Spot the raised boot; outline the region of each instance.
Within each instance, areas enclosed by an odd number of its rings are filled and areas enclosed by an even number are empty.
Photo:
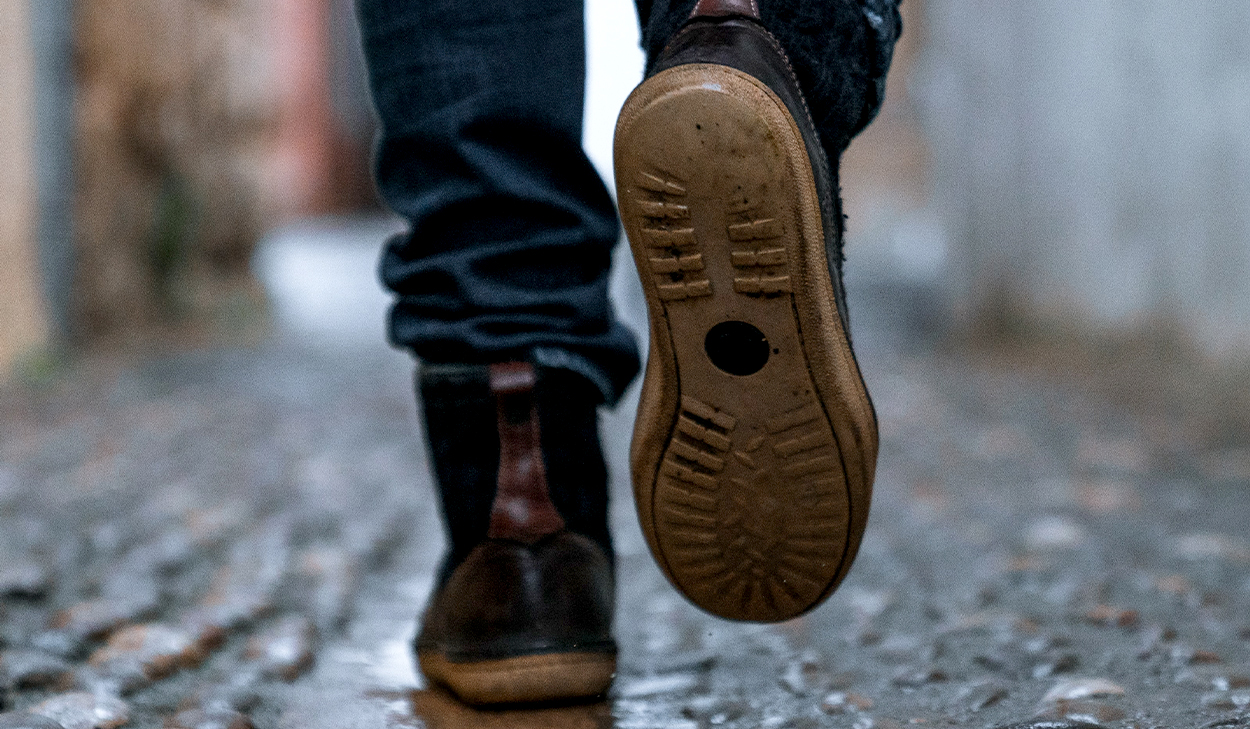
[[[620,210],[649,306],[650,351],[630,457],[638,509],[648,544],[671,582],[698,606],[730,620],[779,621],[800,615],[822,602],[847,574],[858,548],[868,514],[878,444],[875,414],[851,347],[841,276],[842,225],[835,166],[830,164],[784,49],[762,24],[755,0],[700,0],[691,17],[652,64],[648,76],[626,101],[615,132],[615,168]]]

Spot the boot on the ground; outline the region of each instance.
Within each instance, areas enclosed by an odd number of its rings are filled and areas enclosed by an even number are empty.
[[[578,375],[560,369],[537,370],[528,363],[423,367],[419,376],[430,453],[441,495],[451,546],[413,647],[424,676],[472,704],[520,703],[593,697],[606,692],[616,669],[616,645],[611,634],[614,598],[612,552],[607,530],[606,470],[598,441],[596,418],[597,391]]]

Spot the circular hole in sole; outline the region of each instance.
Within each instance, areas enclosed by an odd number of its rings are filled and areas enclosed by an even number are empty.
[[[752,325],[741,321],[727,321],[716,325],[705,336],[705,351],[711,362],[719,369],[731,375],[742,376],[752,375],[763,368],[771,356],[771,351],[768,340],[760,330]]]

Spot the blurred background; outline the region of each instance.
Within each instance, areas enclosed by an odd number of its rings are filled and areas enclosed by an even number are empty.
[[[414,612],[433,586],[442,536],[412,391],[410,358],[385,346],[386,297],[375,276],[380,243],[403,225],[379,206],[368,173],[374,126],[350,0],[0,0],[0,712],[62,700],[72,669],[84,727],[129,701],[137,727],[251,726],[245,718],[186,724],[166,720],[225,686],[259,727],[527,726],[712,727],[905,726],[924,721],[961,726],[1017,726],[1055,696],[1047,718],[1120,716],[1108,726],[1232,726],[1250,706],[1250,499],[1250,150],[1250,3],[1245,0],[903,0],[905,29],[880,116],[843,156],[842,181],[849,221],[847,279],[857,355],[880,417],[882,446],[869,530],[856,569],[825,611],[776,627],[715,622],[678,598],[648,557],[626,475],[637,384],[599,423],[611,477],[613,533],[620,577],[622,670],[613,704],[564,719],[479,716],[425,692],[397,702],[421,682],[408,659]],[[614,118],[643,71],[632,0],[586,0],[588,64],[584,148],[609,183]],[[155,683],[91,683],[101,654],[127,672],[136,628],[158,636],[204,636],[203,608],[223,618],[232,637],[203,666]],[[317,666],[286,694],[247,667],[256,644],[288,645],[292,625]],[[611,295],[624,323],[645,335],[645,313],[627,249],[618,247]],[[263,701],[252,707],[239,677],[257,682]],[[1062,688],[1077,670],[1095,682]],[[1107,690],[1105,703],[1067,702]]]
[[[1242,1],[1090,0],[1077,13],[1067,0],[905,0],[906,29],[881,117],[845,156],[843,185],[849,205],[851,286],[916,315],[931,329],[996,338],[1058,337],[1084,342],[1152,340],[1225,368],[1250,362],[1250,44],[1250,5]],[[367,174],[373,124],[350,0],[6,0],[0,7],[0,323],[0,372],[12,373],[49,354],[101,347],[131,351],[162,343],[262,336],[270,324],[380,339],[385,301],[372,276],[378,243],[396,224],[379,207]],[[590,41],[585,146],[606,176],[615,111],[642,71],[629,0],[587,0]]]

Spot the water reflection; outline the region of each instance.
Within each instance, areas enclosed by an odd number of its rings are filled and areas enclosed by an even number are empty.
[[[612,729],[613,720],[610,703],[602,702],[541,708],[493,709],[477,709],[466,706],[445,692],[437,689],[411,691],[410,699],[413,716],[430,729]]]

